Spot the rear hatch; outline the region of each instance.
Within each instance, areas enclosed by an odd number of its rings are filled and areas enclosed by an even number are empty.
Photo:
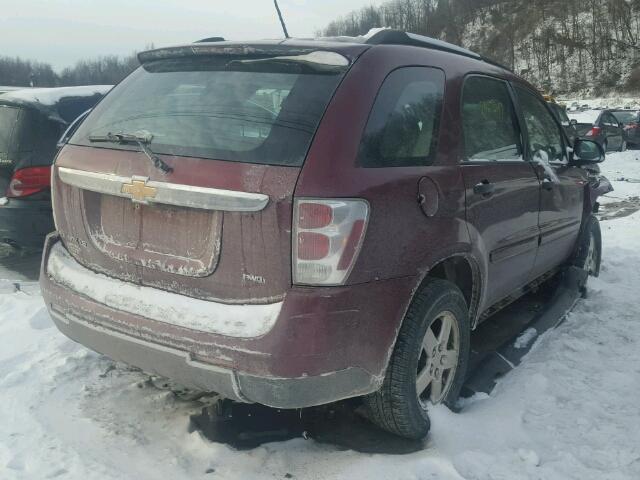
[[[50,197],[50,188],[51,166],[57,151],[57,142],[64,129],[64,125],[61,121],[50,118],[46,113],[33,107],[14,105],[3,99],[0,105],[0,195],[22,200],[44,201],[48,202]]]
[[[585,123],[579,123],[577,124],[576,125],[576,129],[579,136],[585,136],[592,130],[594,126],[593,124]]]
[[[15,159],[13,158],[15,149],[13,146],[14,133],[19,122],[21,109],[17,107],[12,107],[0,105],[0,197],[4,196],[14,171]]]
[[[58,157],[55,168],[54,210],[63,242],[76,260],[89,268],[120,279],[204,299],[243,304],[271,303],[280,300],[291,283],[291,225],[293,194],[297,179],[321,118],[351,61],[331,51],[320,55],[304,51],[270,53],[263,49],[214,47],[205,55],[194,55],[195,49],[162,51],[143,59],[143,66],[112,91],[85,120]]]

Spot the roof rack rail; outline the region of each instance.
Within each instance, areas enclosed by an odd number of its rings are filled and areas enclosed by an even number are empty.
[[[509,71],[511,70],[503,65],[465,48],[443,41],[429,37],[406,32],[398,30],[384,29],[367,39],[366,44],[375,45],[408,45],[422,47],[453,53],[482,61]]]
[[[389,30],[382,30],[371,37],[366,42],[366,44],[375,45],[393,44],[398,45],[410,45],[445,51],[458,54],[472,58],[479,59],[483,59],[480,55],[474,52],[447,42],[424,36],[401,31],[387,29]]]

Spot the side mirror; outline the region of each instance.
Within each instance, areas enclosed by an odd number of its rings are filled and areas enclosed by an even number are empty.
[[[575,126],[579,123],[578,122],[576,119],[571,119],[570,121],[570,125]]]
[[[605,152],[603,147],[595,141],[583,139],[576,139],[573,150],[573,157],[572,162],[575,164],[587,164],[600,163],[605,160]]]
[[[88,115],[91,111],[91,109],[86,111],[76,118],[69,126],[65,131],[60,138],[57,143],[57,148],[59,149],[66,145],[75,132],[82,122]]]

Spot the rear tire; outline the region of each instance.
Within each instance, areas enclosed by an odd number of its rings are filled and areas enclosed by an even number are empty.
[[[384,430],[409,439],[423,439],[431,429],[427,410],[429,404],[444,404],[450,407],[455,404],[466,375],[470,346],[470,324],[467,304],[462,293],[456,285],[440,279],[429,279],[414,298],[403,322],[387,370],[382,389],[364,398],[371,420]]]

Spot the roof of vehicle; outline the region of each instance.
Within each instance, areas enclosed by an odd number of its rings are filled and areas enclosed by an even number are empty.
[[[581,112],[569,112],[568,114],[569,118],[574,119],[579,123],[588,124],[595,124],[599,118],[603,111],[593,110],[588,110]]]
[[[634,109],[627,109],[619,108],[615,108],[613,109],[606,109],[605,111],[612,113],[638,113],[638,110]]]
[[[74,120],[75,116],[72,119],[68,113],[61,106],[77,100],[103,96],[113,87],[110,85],[95,85],[93,86],[63,87],[57,88],[35,88],[15,90],[5,93],[0,96],[0,105],[13,106],[17,106],[35,109],[43,113],[53,120],[67,124]]]

